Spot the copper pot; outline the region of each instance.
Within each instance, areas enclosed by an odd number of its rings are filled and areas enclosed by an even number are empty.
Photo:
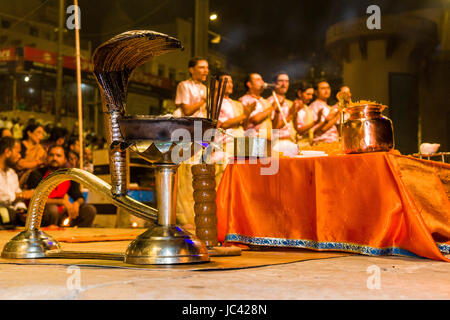
[[[383,105],[367,103],[368,104],[354,104],[346,109],[350,114],[349,119],[344,123],[342,137],[344,153],[362,153],[382,151],[389,151],[393,149],[394,145],[393,130],[392,121],[388,118],[382,115],[381,112],[387,107]]]

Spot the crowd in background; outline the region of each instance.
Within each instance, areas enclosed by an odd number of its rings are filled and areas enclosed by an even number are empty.
[[[69,168],[80,167],[80,146],[78,133],[78,129],[74,125],[74,131],[69,131],[66,127],[57,126],[52,123],[43,124],[34,118],[30,118],[24,123],[18,118],[9,119],[5,116],[0,119],[0,137],[9,136],[21,142],[21,158],[15,168],[21,181],[25,180],[23,177],[26,172],[40,167],[46,164],[48,148],[54,145],[62,146],[65,150],[67,161],[65,167]],[[106,140],[89,129],[84,134],[83,139],[83,143],[85,147],[83,153],[83,169],[93,173],[93,160],[92,151],[105,148]]]
[[[90,130],[86,131],[83,137],[84,148],[80,148],[80,141],[76,131],[71,132],[66,128],[49,124],[44,125],[32,118],[23,125],[19,119],[10,119],[2,116],[0,132],[0,229],[13,227],[25,224],[27,213],[27,208],[36,189],[42,180],[57,170],[67,168],[81,168],[93,173],[93,150],[104,149],[106,140],[97,136]],[[67,180],[57,185],[48,196],[42,216],[42,226],[72,226],[87,227],[91,226],[96,215],[96,208],[92,205],[88,204],[78,182]],[[83,151],[83,166],[80,165],[80,155]]]

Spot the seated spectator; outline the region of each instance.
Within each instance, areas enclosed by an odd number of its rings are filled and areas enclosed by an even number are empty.
[[[7,128],[0,128],[0,138],[3,137],[11,137],[13,136],[11,130]]]
[[[23,132],[22,134],[23,129],[23,125],[21,123],[19,118],[15,118],[17,119],[13,119],[13,123],[12,132],[14,138],[18,140],[21,140],[23,137]]]
[[[72,181],[65,181],[58,185],[50,194],[44,210],[44,215],[47,219],[46,224],[61,225],[69,217],[69,226],[90,227],[92,224],[97,212],[95,207],[86,203],[80,189],[80,185],[76,182]],[[55,171],[62,168],[67,161],[64,148],[60,146],[51,146],[48,151],[48,157],[47,161],[48,165],[42,168],[32,171],[26,183],[27,189],[35,189],[39,183],[50,174]],[[73,199],[73,203],[70,202],[69,197]]]
[[[72,150],[68,150],[70,151],[67,151],[68,156],[68,162],[66,165],[67,168],[79,168],[79,154]]]
[[[83,169],[89,172],[93,173],[94,171],[93,157],[93,153],[90,148],[85,148],[84,157],[84,164]]]
[[[76,155],[78,158],[78,163],[77,168],[80,168],[79,162],[80,154],[80,149],[81,151],[79,139],[77,136],[73,136],[69,139],[68,146],[68,151],[73,153],[72,154],[72,161]],[[83,169],[89,171],[89,172],[93,172],[93,156],[92,151],[88,148],[84,148],[83,157]],[[69,161],[70,159],[70,153],[69,155]]]
[[[69,151],[73,151],[77,153],[78,155],[80,152],[80,144],[78,136],[71,136],[68,141],[67,146]]]
[[[49,139],[50,134],[55,127],[54,123],[50,122],[45,123],[47,124],[43,124],[44,131],[48,134],[48,135],[45,140]]]
[[[23,201],[25,199],[30,199],[33,191],[22,191],[19,185],[19,180],[17,175],[13,168],[20,159],[20,143],[12,137],[2,137],[0,140],[0,230],[14,228],[14,226],[20,219],[23,223],[25,220],[27,207]]]
[[[24,129],[23,133],[24,139],[21,144],[21,153],[22,159],[19,160],[16,167],[19,172],[19,178],[21,178],[27,171],[36,169],[44,164],[46,159],[46,152],[41,143],[45,132],[42,126],[38,124],[30,124]]]
[[[54,145],[63,146],[64,146],[66,142],[66,138],[68,134],[68,130],[66,128],[58,127],[54,127],[50,129],[50,134],[48,139],[43,144],[45,149],[48,150],[49,147]]]
[[[0,118],[0,128],[4,128],[11,129],[13,125],[12,121],[7,118],[9,117],[5,116],[2,118]]]
[[[4,126],[2,126],[8,129],[11,130],[13,126],[13,122],[10,119],[6,118],[4,122]]]

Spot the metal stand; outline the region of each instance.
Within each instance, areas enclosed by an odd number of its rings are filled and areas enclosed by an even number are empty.
[[[123,260],[127,263],[134,264],[171,264],[209,262],[209,257],[207,247],[195,237],[175,225],[176,213],[175,209],[176,201],[176,175],[177,165],[158,165],[156,172],[156,182],[159,210],[156,216],[156,210],[126,196],[112,196],[110,185],[88,172],[78,169],[63,169],[55,172],[40,183],[34,193],[30,203],[25,230],[14,237],[3,247],[2,258],[17,259],[56,258],[66,258],[112,260]],[[134,215],[152,221],[157,220],[158,225],[151,228],[136,238],[129,246],[124,256],[106,253],[100,253],[64,252],[57,241],[43,231],[39,230],[43,213],[48,196],[55,186],[66,180],[76,181],[97,192],[111,199],[112,203],[127,210]]]
[[[176,221],[176,193],[177,177],[176,173],[178,165],[158,165],[155,172],[156,178],[157,205],[158,211],[158,225],[151,228],[136,238],[129,246],[125,254],[124,262],[134,264],[169,264],[188,263],[209,262],[209,256],[205,245],[192,235],[175,225]]]

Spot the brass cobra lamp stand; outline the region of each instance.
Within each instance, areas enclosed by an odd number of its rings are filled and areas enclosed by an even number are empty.
[[[125,104],[128,81],[133,70],[151,57],[182,48],[180,41],[169,36],[151,31],[131,31],[120,34],[98,47],[93,55],[94,71],[102,96],[102,100],[110,159],[111,186],[90,173],[77,169],[65,169],[56,171],[41,182],[36,189],[30,202],[25,230],[6,243],[2,253],[2,258],[37,258],[54,257],[122,260],[127,263],[136,264],[171,264],[209,262],[208,251],[204,243],[175,225],[176,184],[178,163],[172,158],[180,154],[173,150],[179,150],[190,156],[194,144],[202,141],[185,140],[180,142],[172,141],[172,135],[176,130],[181,129],[193,136],[196,121],[201,123],[201,137],[205,130],[214,127],[210,120],[201,118],[181,118],[138,116],[125,117]],[[125,254],[81,252],[63,252],[56,240],[39,229],[48,195],[60,183],[67,180],[75,180],[89,189],[103,194],[114,204],[127,210],[132,214],[144,219],[153,221],[158,223],[136,238],[129,246]],[[158,211],[127,196],[126,151],[129,148],[156,166],[156,186]]]

